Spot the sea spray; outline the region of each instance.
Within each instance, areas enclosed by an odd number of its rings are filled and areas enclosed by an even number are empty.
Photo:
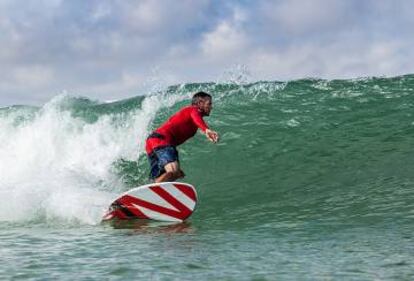
[[[80,103],[85,104],[85,99],[78,99],[64,95],[56,97],[35,112],[25,116],[24,110],[19,110],[23,117],[14,113],[4,114],[0,120],[1,140],[0,155],[0,197],[3,202],[0,207],[0,221],[24,221],[37,219],[76,221],[93,224],[99,222],[103,211],[117,194],[126,189],[121,176],[117,174],[114,164],[121,159],[136,161],[143,152],[143,146],[148,129],[158,110],[164,106],[170,106],[178,100],[185,98],[178,95],[172,95],[160,100],[163,94],[145,97],[139,107],[116,112],[99,112],[99,107],[89,101],[89,108],[94,116],[79,114]],[[25,122],[16,122],[16,117],[25,118]]]

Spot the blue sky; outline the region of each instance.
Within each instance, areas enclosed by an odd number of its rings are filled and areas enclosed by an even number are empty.
[[[0,107],[15,104],[43,104],[62,91],[75,96],[79,95],[101,100],[115,100],[137,95],[168,85],[189,82],[220,81],[231,78],[231,73],[248,73],[249,80],[284,80],[308,77],[335,78],[351,78],[371,76],[390,76],[413,73],[414,49],[414,20],[412,16],[414,1],[404,0],[318,0],[230,1],[208,0],[144,0],[138,1],[116,0],[0,0]]]

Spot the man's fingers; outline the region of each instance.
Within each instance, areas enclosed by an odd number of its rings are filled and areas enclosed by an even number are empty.
[[[217,143],[218,139],[219,141],[219,136],[217,132],[214,132],[214,137]]]
[[[218,142],[219,138],[218,134],[215,132],[213,132],[212,137],[212,138],[214,142]]]
[[[217,143],[219,139],[219,137],[217,133],[217,132],[207,129],[206,134],[207,138],[211,141],[215,143]]]

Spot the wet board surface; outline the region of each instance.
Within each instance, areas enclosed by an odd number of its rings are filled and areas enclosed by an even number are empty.
[[[166,182],[162,183],[150,184],[134,188],[120,195],[110,206],[103,217],[103,221],[118,219],[126,220],[131,219],[143,219],[160,221],[181,222],[187,219],[192,214],[195,209],[197,201],[197,194],[194,186],[185,183],[177,182]]]

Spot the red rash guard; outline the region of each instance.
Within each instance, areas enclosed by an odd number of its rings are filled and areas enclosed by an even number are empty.
[[[159,134],[163,136],[163,138],[153,137],[149,137],[146,142],[146,151],[148,155],[152,153],[153,149],[162,146],[172,145],[173,146],[177,146],[183,143],[190,138],[194,136],[199,128],[204,132],[208,127],[204,121],[201,113],[196,106],[191,105],[183,108],[172,116],[171,116],[169,120],[167,121],[156,130],[154,132]]]

